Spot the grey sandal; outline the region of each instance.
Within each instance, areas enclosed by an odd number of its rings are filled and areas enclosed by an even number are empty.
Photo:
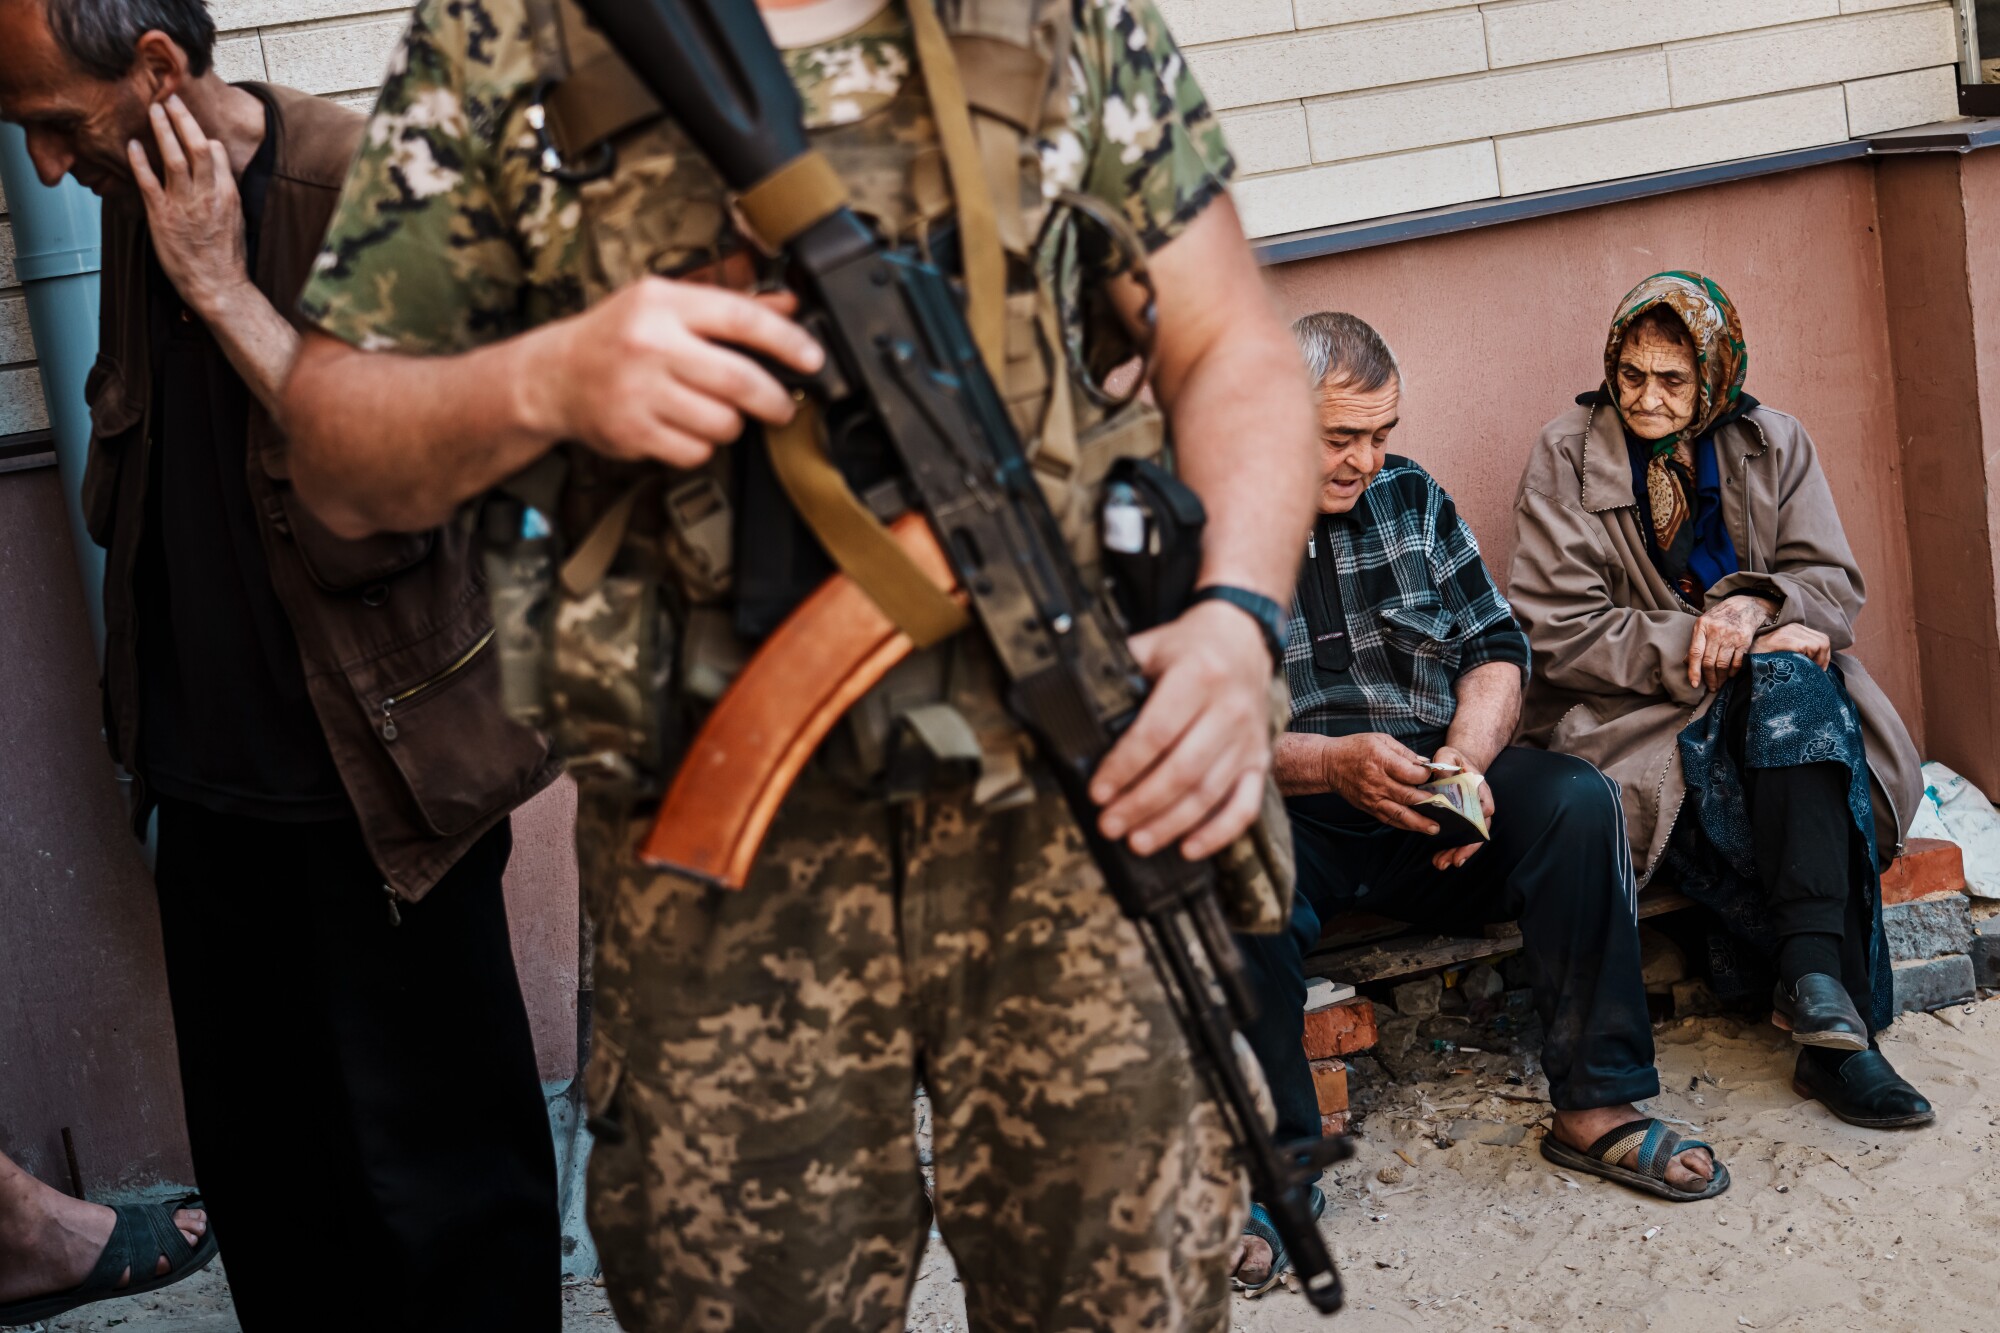
[[[63,1292],[0,1305],[0,1327],[32,1324],[93,1302],[147,1293],[175,1283],[207,1266],[216,1256],[217,1244],[212,1226],[204,1232],[198,1244],[190,1247],[173,1220],[176,1211],[201,1206],[197,1195],[161,1203],[115,1205],[116,1220],[113,1231],[91,1272],[80,1285]],[[158,1274],[153,1271],[162,1255],[168,1259],[168,1271]],[[129,1268],[132,1279],[122,1287],[117,1283]]]
[[[1541,1140],[1541,1153],[1550,1163],[1618,1183],[1675,1202],[1701,1201],[1721,1195],[1730,1185],[1730,1175],[1707,1142],[1678,1135],[1657,1118],[1633,1120],[1600,1137],[1585,1153],[1560,1141],[1551,1130]],[[1697,1148],[1709,1150],[1714,1173],[1705,1189],[1695,1193],[1679,1189],[1666,1181],[1666,1169],[1678,1154]],[[1620,1160],[1636,1148],[1638,1152],[1636,1169],[1618,1165]]]

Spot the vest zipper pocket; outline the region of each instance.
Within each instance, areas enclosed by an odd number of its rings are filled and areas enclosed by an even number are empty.
[[[379,705],[382,716],[381,735],[385,742],[395,742],[399,733],[394,714],[397,708],[415,701],[441,687],[465,669],[492,642],[496,631],[490,627],[483,636],[459,658],[434,675],[407,689],[383,699]]]

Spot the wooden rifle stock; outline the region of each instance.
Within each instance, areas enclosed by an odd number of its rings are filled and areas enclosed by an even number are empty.
[[[745,885],[766,833],[799,772],[840,717],[913,650],[913,644],[851,579],[838,573],[813,592],[765,641],[716,704],[681,763],[639,854],[645,863],[739,890]],[[889,532],[939,587],[964,600],[945,554],[923,516],[911,512],[889,525]]]

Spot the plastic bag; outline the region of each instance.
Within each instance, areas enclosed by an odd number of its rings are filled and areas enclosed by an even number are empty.
[[[1968,893],[1978,897],[2000,900],[2000,812],[1972,783],[1941,763],[1924,763],[1922,773],[1927,788],[1909,835],[1950,840],[1962,848]]]

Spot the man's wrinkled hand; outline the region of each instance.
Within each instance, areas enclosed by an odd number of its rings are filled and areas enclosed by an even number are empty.
[[[177,95],[149,107],[151,127],[160,161],[157,175],[143,145],[136,138],[126,144],[128,159],[146,210],[152,246],[165,274],[185,303],[212,323],[234,295],[250,288],[242,206],[225,145],[208,137]]]
[[[1439,870],[1458,868],[1470,860],[1485,844],[1476,842],[1459,847],[1442,850],[1433,855],[1432,864]],[[1447,745],[1439,750],[1433,757],[1436,763],[1454,765],[1467,774],[1479,771],[1463,753],[1454,747]],[[1484,782],[1483,777],[1478,791],[1481,807],[1490,829],[1495,812],[1495,804],[1490,783]]]
[[[1751,650],[1754,654],[1773,653],[1796,653],[1807,657],[1823,670],[1830,666],[1832,651],[1830,637],[1824,633],[1801,624],[1795,623],[1783,626],[1756,639]]]
[[[1715,691],[1741,670],[1751,651],[1759,630],[1775,612],[1775,605],[1760,596],[1744,595],[1724,599],[1704,611],[1697,621],[1687,661],[1690,686]]]
[[[589,311],[541,329],[546,353],[534,362],[544,371],[522,389],[531,403],[525,415],[551,438],[575,440],[611,458],[654,461],[685,469],[706,463],[716,447],[736,440],[749,417],[775,426],[789,422],[797,408],[792,393],[752,357],[758,354],[807,375],[820,369],[825,352],[791,317],[798,305],[790,294],[752,296],[710,285],[648,277],[630,285]]]
[[[1411,808],[1430,796],[1420,786],[1433,776],[1419,755],[1387,734],[1373,733],[1332,739],[1326,749],[1326,786],[1353,806],[1388,826],[1434,836],[1440,827]]]
[[[1100,829],[1107,838],[1128,840],[1135,853],[1149,855],[1177,841],[1190,861],[1214,856],[1246,830],[1258,815],[1271,759],[1270,654],[1254,621],[1238,609],[1218,601],[1198,604],[1173,622],[1132,638],[1130,648],[1153,688],[1137,718],[1100,765],[1090,795],[1101,806]]]

